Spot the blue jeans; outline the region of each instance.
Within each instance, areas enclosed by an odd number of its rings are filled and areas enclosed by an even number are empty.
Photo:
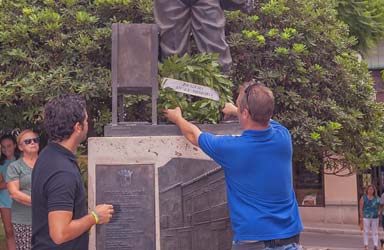
[[[265,248],[265,250],[301,250],[302,248],[299,244],[295,243],[291,243],[293,244],[283,245],[285,246],[271,247],[273,248],[269,247]]]
[[[232,250],[302,250],[302,248],[299,244],[295,243],[293,243],[281,246],[269,247],[265,247],[264,243],[262,242],[247,243],[237,242],[239,243],[234,243],[232,247]]]

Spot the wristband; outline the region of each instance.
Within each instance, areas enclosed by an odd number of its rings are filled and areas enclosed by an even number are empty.
[[[95,224],[98,224],[99,222],[99,218],[98,214],[94,211],[91,211],[91,215],[95,218]]]

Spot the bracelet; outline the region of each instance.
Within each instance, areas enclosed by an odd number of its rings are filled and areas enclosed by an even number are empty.
[[[98,214],[94,211],[91,211],[91,215],[95,218],[95,224],[98,224],[99,222],[99,218]]]

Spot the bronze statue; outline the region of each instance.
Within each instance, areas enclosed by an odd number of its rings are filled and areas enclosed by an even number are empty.
[[[219,53],[219,63],[223,66],[223,71],[228,70],[232,61],[228,45],[225,40],[225,22],[224,9],[230,9],[239,8],[245,5],[248,0],[154,0],[154,11],[156,22],[159,25],[161,37],[160,43],[161,53],[161,59],[164,59],[170,55],[177,54],[181,56],[189,52],[190,38],[192,32],[199,51],[204,52]]]

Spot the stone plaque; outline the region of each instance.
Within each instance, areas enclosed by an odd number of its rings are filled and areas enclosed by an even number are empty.
[[[154,165],[96,165],[96,204],[110,204],[114,205],[115,211],[110,223],[103,225],[96,226],[96,246],[97,250],[155,250],[155,211],[154,188]]]

